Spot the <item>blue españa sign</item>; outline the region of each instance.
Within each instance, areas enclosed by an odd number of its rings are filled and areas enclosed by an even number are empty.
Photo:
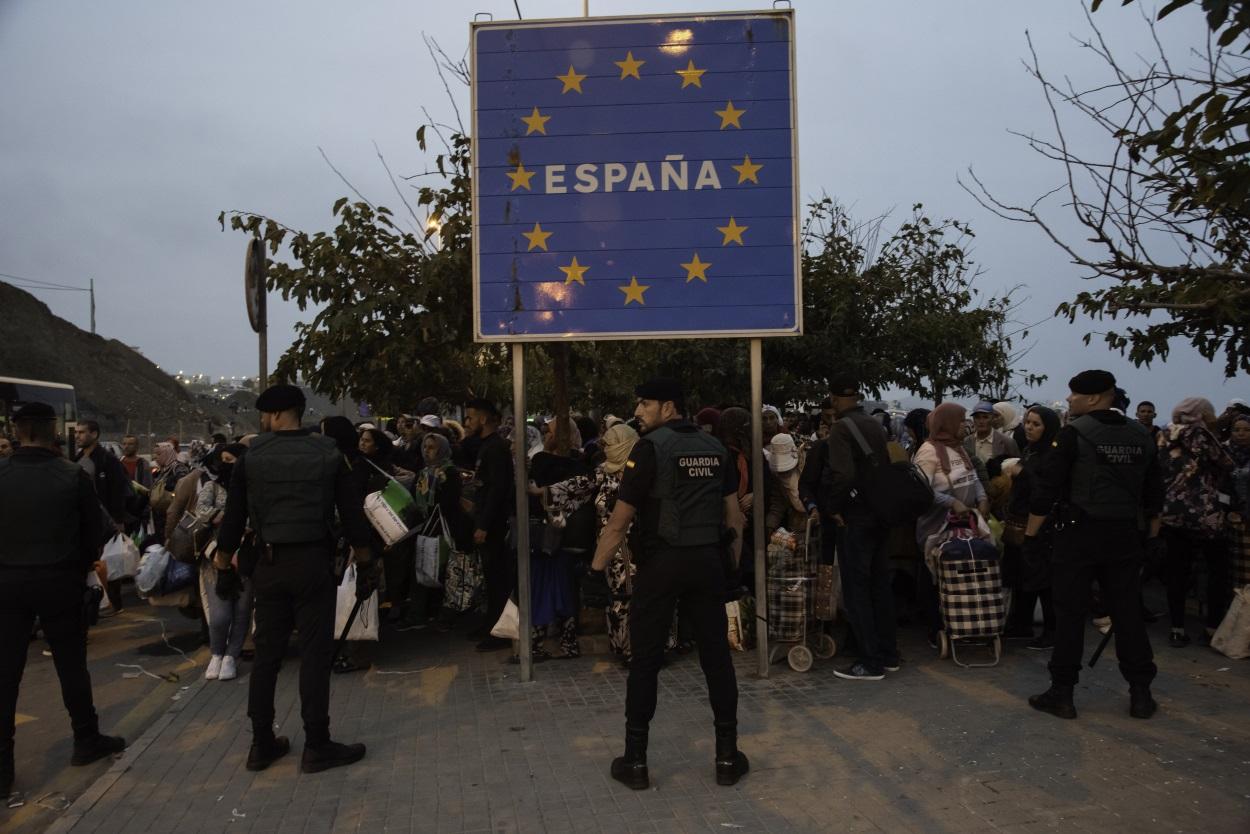
[[[474,23],[472,28],[474,291],[476,336],[481,341],[795,335],[801,332],[793,12]]]

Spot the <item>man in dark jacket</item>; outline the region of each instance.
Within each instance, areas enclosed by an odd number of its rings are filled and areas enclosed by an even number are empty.
[[[74,739],[71,765],[85,765],[125,748],[124,739],[100,735],[86,660],[86,612],[98,597],[88,597],[85,578],[95,558],[102,520],[91,480],[84,471],[59,456],[55,450],[56,428],[54,409],[43,403],[26,403],[13,417],[22,446],[13,455],[0,461],[0,576],[0,797],[8,797],[15,777],[14,749],[16,706],[32,625],[37,616],[51,648],[65,706],[70,716]]]
[[[885,549],[888,528],[872,511],[857,489],[868,466],[889,464],[886,436],[881,423],[866,414],[860,404],[862,397],[858,383],[853,377],[838,377],[831,382],[831,401],[837,417],[828,437],[827,463],[822,480],[825,504],[822,514],[833,520],[838,532],[837,539],[844,605],[860,651],[859,661],[835,672],[838,677],[850,680],[882,680],[885,671],[897,671],[899,664],[889,558]],[[862,447],[866,442],[874,460],[869,460]]]
[[[820,525],[819,531],[821,564],[833,565],[836,536],[833,519],[821,515],[821,507],[825,505],[822,482],[827,462],[828,436],[815,440],[809,448],[798,485],[799,496],[808,514],[817,520]],[[831,400],[827,397],[821,404],[822,413],[832,408]]]
[[[498,433],[500,414],[494,403],[485,399],[477,399],[467,403],[465,426],[467,433],[480,439],[476,459],[473,496],[473,540],[481,556],[487,596],[487,614],[484,634],[477,632],[481,639],[476,648],[483,652],[511,647],[510,641],[490,635],[489,631],[501,615],[515,584],[515,560],[507,542],[508,522],[511,511],[514,484],[511,447]],[[524,426],[517,426],[515,430],[524,438]]]
[[[89,476],[100,504],[111,519],[117,533],[125,533],[128,520],[127,502],[133,491],[123,465],[114,455],[99,444],[100,425],[92,419],[78,422],[75,431],[78,450],[76,461]],[[109,616],[122,612],[123,604],[120,578],[108,580],[106,587],[110,608],[103,616]]]

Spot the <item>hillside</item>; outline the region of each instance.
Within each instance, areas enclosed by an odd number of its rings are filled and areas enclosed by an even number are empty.
[[[75,386],[80,418],[98,420],[106,439],[115,439],[130,426],[130,431],[140,436],[150,430],[159,437],[181,432],[183,439],[205,436],[209,430],[221,430],[229,415],[218,403],[193,399],[181,385],[142,355],[118,341],[91,334],[52,314],[48,307],[31,294],[0,281],[0,375],[68,383]]]

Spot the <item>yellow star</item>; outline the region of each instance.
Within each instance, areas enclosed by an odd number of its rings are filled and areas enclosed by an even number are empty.
[[[587,76],[583,74],[578,75],[570,64],[567,75],[555,77],[563,83],[561,94],[567,93],[568,91],[573,90],[581,94],[583,91],[581,87],[581,83]]]
[[[532,231],[522,233],[529,243],[527,251],[531,251],[536,248],[540,248],[544,251],[548,251],[547,240],[552,234],[551,232],[544,232],[541,228],[540,224],[536,222]]]
[[[706,270],[713,264],[705,262],[701,262],[697,252],[695,252],[691,262],[679,264],[687,271],[687,283],[696,278],[698,278],[707,284]]]
[[[682,81],[681,90],[691,85],[701,88],[701,76],[707,71],[704,69],[696,69],[692,59],[688,61],[687,69],[681,70],[676,70],[675,73],[682,77]]]
[[[507,172],[507,176],[512,180],[511,190],[513,191],[520,187],[530,190],[531,188],[530,181],[536,172],[534,171],[526,171],[521,163],[518,163],[518,168],[514,171]]]
[[[542,115],[536,105],[529,117],[521,117],[521,121],[527,125],[526,135],[536,132],[546,135],[545,124],[551,117]]]
[[[727,245],[731,242],[735,241],[740,245],[744,245],[742,234],[750,227],[737,225],[735,219],[731,217],[727,226],[717,228],[723,235],[722,246]]]
[[[757,173],[764,166],[761,164],[753,164],[748,154],[741,165],[734,165],[730,166],[733,170],[737,171],[739,175],[738,184],[750,181],[759,184]]]
[[[640,80],[639,68],[646,63],[645,61],[635,60],[632,55],[632,51],[627,52],[626,60],[612,62],[621,68],[620,80],[623,80],[628,77],[633,77]]]
[[[625,306],[634,301],[645,306],[644,293],[651,287],[648,285],[640,285],[636,277],[631,275],[631,284],[624,286],[618,286],[618,290],[622,291],[626,295]]]
[[[576,257],[574,257],[568,266],[557,267],[566,274],[565,285],[569,284],[576,281],[585,287],[583,275],[588,269],[588,266],[584,266],[579,264]]]
[[[713,112],[721,118],[720,130],[732,125],[737,128],[741,129],[740,118],[746,111],[745,109],[735,109],[732,101],[727,101],[726,109]]]

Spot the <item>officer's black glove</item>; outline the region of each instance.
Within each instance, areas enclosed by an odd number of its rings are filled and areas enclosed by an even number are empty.
[[[1167,552],[1167,546],[1162,537],[1156,536],[1147,539],[1145,543],[1144,552],[1146,571],[1151,575],[1160,575]]]
[[[358,600],[366,600],[379,588],[379,570],[375,560],[366,563],[356,562],[356,596]]]
[[[242,579],[238,571],[231,568],[217,569],[217,576],[215,586],[215,592],[218,598],[225,601],[235,601],[241,596],[243,589]]]
[[[611,596],[605,572],[591,569],[584,574],[581,580],[581,598],[583,607],[592,608],[605,608],[609,605]]]
[[[1039,591],[1051,586],[1051,554],[1052,542],[1050,537],[1030,536],[1025,535],[1021,549],[1021,583],[1024,590],[1031,591]]]

